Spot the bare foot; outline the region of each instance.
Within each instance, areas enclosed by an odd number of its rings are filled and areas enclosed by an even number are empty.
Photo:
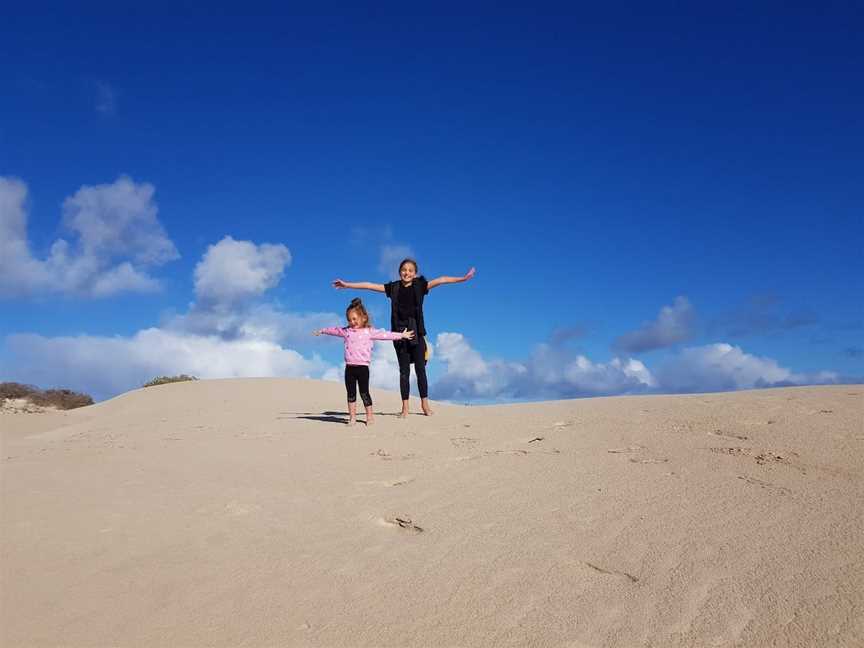
[[[356,423],[356,419],[354,418],[350,418],[347,424],[349,426],[354,426]]]
[[[408,414],[409,414],[408,410],[403,409],[398,416],[398,418],[407,418]]]
[[[368,426],[373,425],[375,421],[374,416],[367,416],[366,419],[366,425]]]
[[[421,399],[421,406],[423,411],[426,416],[431,416],[433,413],[427,399]]]

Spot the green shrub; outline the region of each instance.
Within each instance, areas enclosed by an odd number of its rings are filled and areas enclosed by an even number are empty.
[[[0,383],[0,399],[7,399],[28,398],[35,393],[39,392],[38,388],[28,385],[12,382]]]
[[[160,376],[155,378],[143,385],[143,387],[148,387],[171,383],[189,381],[195,381],[199,379],[195,376],[191,376],[184,374],[174,376]]]
[[[11,382],[0,383],[0,400],[11,399],[25,399],[35,406],[46,407],[52,407],[65,410],[91,405],[95,402],[91,396],[66,389],[54,389],[42,390],[34,386]]]
[[[31,397],[31,401],[36,405],[46,407],[54,407],[65,410],[92,405],[94,402],[91,396],[66,389],[49,389]]]

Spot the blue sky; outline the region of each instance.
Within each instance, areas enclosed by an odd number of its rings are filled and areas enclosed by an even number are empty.
[[[472,282],[434,290],[427,303],[427,326],[436,351],[429,367],[432,397],[477,402],[859,381],[864,374],[864,99],[860,8],[849,2],[794,9],[771,3],[733,3],[718,7],[638,3],[606,9],[587,4],[544,4],[522,9],[491,6],[332,5],[317,13],[299,5],[248,3],[232,10],[194,3],[161,5],[69,4],[7,10],[0,31],[4,95],[0,134],[0,379],[79,389],[105,399],[163,373],[192,373],[204,377],[259,375],[337,377],[341,370],[341,345],[306,334],[318,325],[339,323],[352,293],[329,288],[332,278],[386,282],[403,254],[414,254],[427,278],[479,270]],[[395,354],[386,343],[377,349],[372,381],[380,387],[395,387]],[[377,323],[386,327],[388,308],[383,296],[364,292]]]

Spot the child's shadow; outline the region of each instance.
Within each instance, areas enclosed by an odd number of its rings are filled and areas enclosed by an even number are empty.
[[[326,411],[319,414],[308,412],[297,413],[293,412],[280,412],[280,414],[287,414],[290,416],[278,416],[277,419],[301,419],[312,420],[321,422],[338,423],[347,424],[348,420],[346,414],[342,412]]]

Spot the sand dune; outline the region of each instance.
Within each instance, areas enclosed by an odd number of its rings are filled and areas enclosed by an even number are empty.
[[[864,385],[796,388],[719,394],[608,398],[483,407],[437,404],[435,416],[397,419],[398,395],[376,391],[377,425],[346,427],[342,385],[316,381],[261,379],[178,383],[140,390],[81,410],[35,414],[2,413],[2,643],[8,646],[864,646]]]

